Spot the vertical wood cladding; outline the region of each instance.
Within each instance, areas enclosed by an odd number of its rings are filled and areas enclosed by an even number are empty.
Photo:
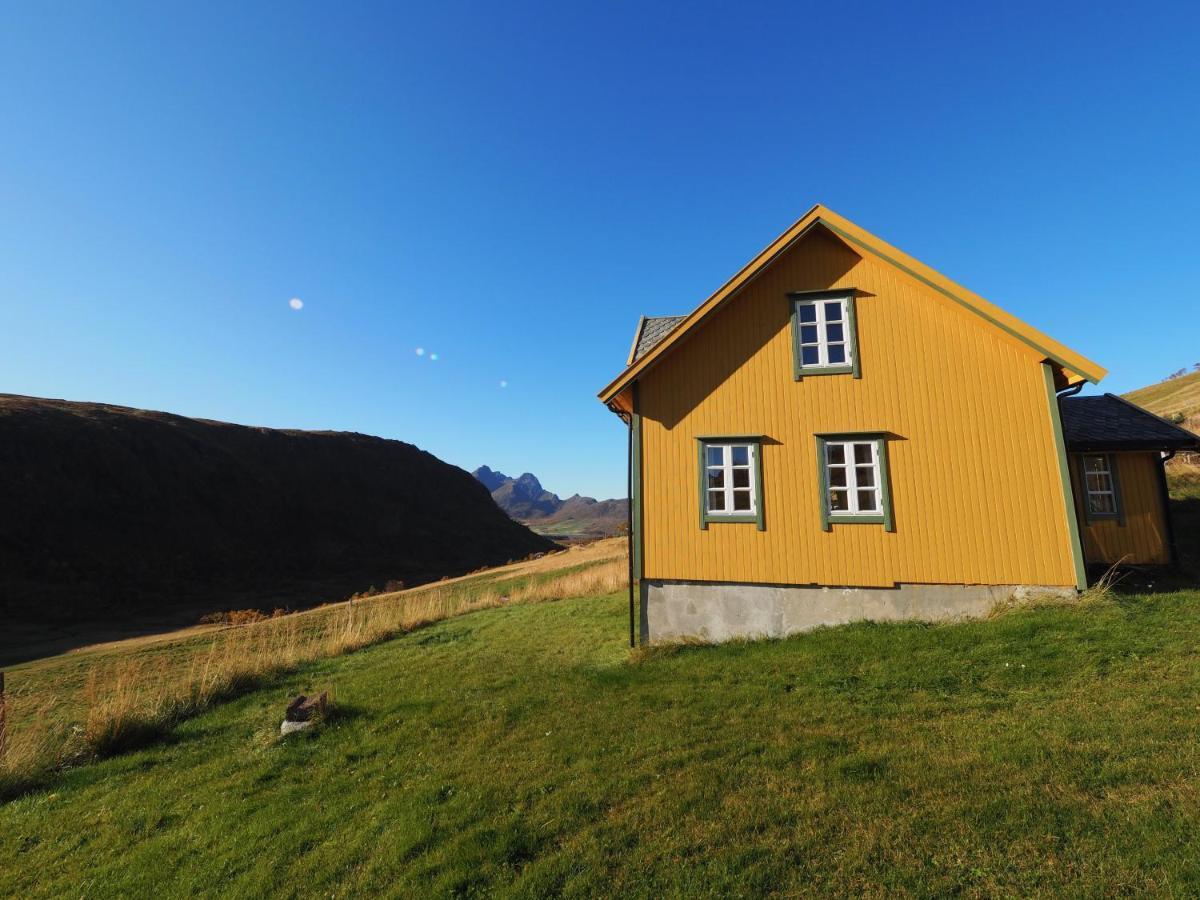
[[[1075,579],[1039,354],[904,273],[872,257],[862,257],[818,227],[793,246],[639,379],[643,432],[644,565],[646,578],[767,583],[881,586],[898,582],[1073,585]],[[895,532],[870,524],[837,525],[822,532],[814,434],[846,432],[888,432]],[[746,524],[719,523],[700,530],[696,436],[763,434],[762,471],[765,531]],[[793,379],[789,292],[855,288],[861,375],[821,375]]]
[[[1117,466],[1117,477],[1122,502],[1124,525],[1112,518],[1087,522],[1083,507],[1085,501],[1082,486],[1079,455],[1071,455],[1071,468],[1081,523],[1085,559],[1090,563],[1167,564],[1170,560],[1165,517],[1158,479],[1159,454],[1154,452],[1114,453]]]

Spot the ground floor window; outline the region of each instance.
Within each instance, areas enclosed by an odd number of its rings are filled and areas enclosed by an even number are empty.
[[[763,528],[761,488],[761,438],[755,437],[699,438],[700,493],[701,527],[717,522],[752,522]]]
[[[888,532],[894,530],[887,462],[887,445],[885,436],[877,434],[848,434],[844,435],[818,435],[817,439],[822,525],[827,531],[835,524],[883,524]]]

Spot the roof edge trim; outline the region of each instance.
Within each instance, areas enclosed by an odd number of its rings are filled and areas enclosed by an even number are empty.
[[[604,403],[610,400],[713,312],[738,293],[780,255],[819,225],[855,251],[864,250],[924,285],[974,313],[1012,338],[1031,348],[1062,369],[1067,384],[1084,380],[1096,384],[1108,373],[1105,369],[944,276],[818,203],[796,221],[675,326],[663,340],[639,359],[628,362],[626,368],[597,394]]]
[[[647,318],[645,315],[641,315],[635,331],[633,339],[627,359],[627,368],[635,362],[637,349],[644,329]]]
[[[1150,416],[1200,444],[1200,437],[1188,430],[1173,422],[1118,395],[1106,392],[1105,396],[1112,398],[1129,407],[1143,414]]]
[[[1092,384],[1097,384],[1104,375],[1082,370],[1080,366],[1067,361],[1057,354],[1015,330],[979,307],[929,279],[900,261],[893,258],[868,243],[845,231],[824,217],[818,217],[817,221],[846,241],[864,249],[932,289],[981,317],[989,323],[1041,353],[1066,371],[1074,372]]]

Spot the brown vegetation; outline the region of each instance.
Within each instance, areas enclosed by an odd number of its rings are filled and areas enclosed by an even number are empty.
[[[595,551],[555,555],[559,568],[583,557],[602,557],[559,575],[536,575],[548,567],[540,560],[520,565],[534,572],[507,580],[477,579],[461,584],[442,584],[401,593],[384,594],[297,614],[247,620],[180,645],[183,651],[148,656],[136,653],[118,654],[88,666],[76,696],[68,699],[55,692],[10,693],[10,732],[8,752],[0,764],[0,797],[18,791],[60,767],[126,750],[161,735],[178,721],[310,661],[350,652],[456,615],[491,607],[611,593],[626,585],[627,564],[616,542],[607,542],[602,555]],[[63,714],[68,701],[76,713]],[[243,617],[231,612],[229,622]]]

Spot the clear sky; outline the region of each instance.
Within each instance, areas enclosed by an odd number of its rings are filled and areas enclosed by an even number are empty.
[[[343,4],[8,3],[0,14],[0,391],[147,407],[256,425],[353,430],[408,440],[468,470],[484,462],[511,474],[532,470],[556,493],[624,495],[625,429],[594,395],[623,366],[638,314],[686,313],[816,201],[820,201],[1111,369],[1104,390],[1130,390],[1200,360],[1200,18],[1196,5],[866,4]]]

